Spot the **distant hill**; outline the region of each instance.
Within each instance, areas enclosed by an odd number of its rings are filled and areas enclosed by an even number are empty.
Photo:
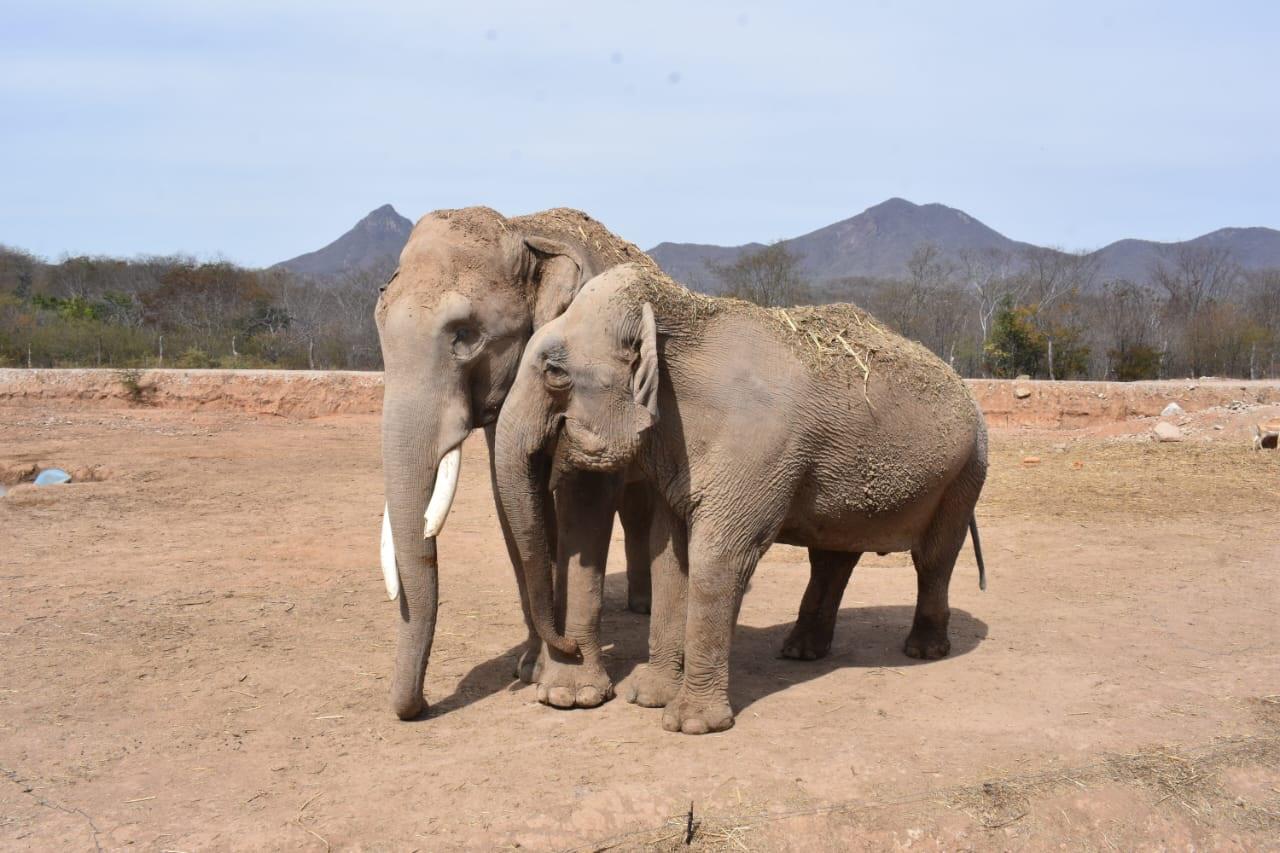
[[[372,211],[341,236],[322,248],[276,264],[272,268],[281,268],[297,274],[315,278],[327,278],[346,272],[378,266],[394,267],[414,224],[398,213],[389,203]]]
[[[1166,253],[1172,253],[1183,247],[1193,248],[1204,247],[1225,249],[1240,266],[1247,270],[1280,267],[1280,231],[1262,227],[1245,228],[1225,228],[1182,242],[1168,243],[1131,239],[1117,241],[1095,252],[1106,279],[1125,278],[1136,281],[1144,280],[1155,263]]]
[[[845,277],[887,278],[903,276],[909,258],[918,246],[931,242],[947,257],[954,259],[962,252],[994,249],[1016,255],[1035,246],[1009,238],[959,210],[939,204],[918,205],[896,197],[847,219],[781,243],[800,258],[803,273],[815,282]],[[1227,228],[1180,243],[1161,243],[1131,239],[1115,242],[1093,253],[1099,261],[1099,282],[1124,277],[1144,282],[1157,258],[1182,246],[1218,246],[1226,249],[1245,270],[1280,266],[1280,231],[1267,228]],[[719,283],[706,267],[708,261],[722,265],[762,246],[758,243],[729,247],[700,244],[663,242],[648,252],[670,276],[697,288],[714,291]]]
[[[936,203],[920,205],[895,197],[850,218],[782,242],[785,247],[800,257],[803,274],[814,281],[853,277],[884,278],[901,277],[914,250],[925,243],[933,244],[954,261],[963,251],[999,250],[1015,256],[1036,246],[1011,239],[960,210]],[[1184,247],[1211,246],[1225,248],[1244,269],[1280,267],[1280,231],[1262,227],[1221,229],[1187,241],[1167,243],[1133,239],[1120,240],[1093,252],[1099,263],[1099,283],[1118,278],[1146,281],[1154,264],[1163,255]],[[313,278],[327,278],[349,270],[395,264],[414,224],[388,204],[371,212],[346,233],[323,248],[274,265]],[[729,264],[744,253],[761,249],[764,244],[755,242],[737,246],[663,242],[648,251],[655,261],[674,278],[696,288],[714,292],[719,284],[706,263]]]

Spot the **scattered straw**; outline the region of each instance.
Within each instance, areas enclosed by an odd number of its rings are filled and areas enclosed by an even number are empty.
[[[903,797],[870,802],[847,801],[826,806],[777,812],[765,804],[731,816],[718,817],[702,816],[692,847],[683,845],[688,814],[673,815],[662,826],[615,837],[570,851],[689,850],[749,850],[747,835],[751,830],[782,820],[836,814],[857,815],[897,806],[933,804],[967,813],[986,830],[999,830],[1035,816],[1034,801],[1069,786],[1084,790],[1093,785],[1116,784],[1153,790],[1152,806],[1177,807],[1196,821],[1204,821],[1207,815],[1223,816],[1248,829],[1267,832],[1280,828],[1280,801],[1245,805],[1232,798],[1217,782],[1220,771],[1237,766],[1274,766],[1280,759],[1280,737],[1268,733],[1221,741],[1192,751],[1165,746],[1107,757],[1086,766],[1002,778],[977,785],[927,791]]]
[[[647,270],[659,271],[655,262],[636,246],[612,233],[603,224],[581,211],[569,208],[555,208],[512,218],[507,221],[521,232],[582,246],[591,257],[587,258],[597,272],[625,263],[634,263]]]
[[[714,318],[737,317],[755,322],[790,349],[811,372],[828,380],[838,380],[843,376],[860,380],[865,402],[872,404],[872,380],[879,374],[888,385],[909,387],[916,395],[956,408],[973,409],[972,398],[956,373],[925,347],[889,331],[865,310],[850,304],[766,308],[738,299],[697,294],[678,284],[655,267],[639,264],[626,268],[629,277],[619,295],[628,309],[645,301],[651,305],[661,331],[676,342],[701,340],[707,323]]]

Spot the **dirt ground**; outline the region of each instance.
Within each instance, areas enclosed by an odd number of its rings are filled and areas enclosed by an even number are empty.
[[[803,551],[778,546],[765,557],[746,600],[732,656],[735,729],[698,738],[662,732],[659,712],[614,700],[598,710],[562,712],[537,705],[532,688],[512,681],[513,650],[523,636],[514,583],[493,513],[482,440],[468,441],[459,498],[440,543],[443,603],[427,681],[431,715],[414,723],[397,722],[386,704],[397,612],[385,597],[376,554],[382,498],[377,416],[344,415],[302,421],[249,414],[0,406],[0,469],[11,484],[34,464],[57,464],[98,481],[12,489],[0,503],[0,846],[9,849],[581,849],[682,849],[692,808],[694,850],[1167,848],[1276,848],[1280,834],[1280,591],[1280,452],[1252,452],[1246,426],[1280,411],[1208,411],[1187,419],[1183,443],[1150,442],[1150,421],[1079,431],[996,431],[988,485],[978,509],[991,587],[981,594],[968,548],[952,582],[952,657],[927,664],[902,655],[916,586],[904,555],[863,559],[846,594],[831,656],[808,664],[776,658],[808,575]],[[647,619],[626,612],[617,531],[605,625],[616,682],[645,657]]]

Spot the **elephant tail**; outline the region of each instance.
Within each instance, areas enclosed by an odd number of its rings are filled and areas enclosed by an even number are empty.
[[[976,522],[976,517],[971,515],[969,523],[969,527],[979,573],[979,589],[985,591],[987,587],[985,570],[985,566],[982,553],[978,529]]]

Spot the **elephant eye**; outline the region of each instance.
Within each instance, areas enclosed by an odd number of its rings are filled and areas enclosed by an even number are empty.
[[[482,341],[479,331],[470,325],[459,325],[452,330],[451,348],[455,357],[464,359],[474,356],[481,346]]]
[[[384,293],[396,279],[399,273],[398,267],[391,275],[385,284],[382,285],[379,289],[379,293]]]
[[[544,366],[543,372],[544,376],[544,381],[549,388],[554,391],[564,391],[571,387],[572,380],[568,372],[560,365],[554,362],[549,361]]]

